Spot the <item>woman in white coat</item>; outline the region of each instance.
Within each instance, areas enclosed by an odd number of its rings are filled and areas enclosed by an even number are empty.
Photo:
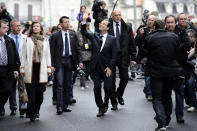
[[[26,117],[33,121],[37,118],[39,118],[39,115],[40,107],[43,101],[43,93],[46,89],[45,85],[48,81],[48,77],[51,73],[51,62],[50,49],[48,40],[44,37],[43,32],[43,28],[41,24],[37,22],[33,22],[30,28],[29,36],[27,38],[24,42],[22,50],[22,55],[21,66],[20,70],[22,74],[23,76],[24,74],[24,80],[26,88],[29,101],[28,104]]]

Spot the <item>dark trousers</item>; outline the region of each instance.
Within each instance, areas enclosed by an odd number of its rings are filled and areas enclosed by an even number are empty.
[[[27,112],[26,117],[29,118],[35,118],[37,114],[39,114],[40,109],[41,105],[43,102],[43,93],[46,89],[45,84],[43,84],[39,83],[40,67],[40,63],[35,63],[33,64],[32,79],[32,83],[30,84],[25,83],[27,84],[25,84],[28,97],[28,99]]]
[[[87,80],[90,73],[88,72],[90,72],[89,69],[89,65],[90,61],[84,61],[83,64],[83,69],[82,69],[85,74],[80,75],[80,86],[81,86],[85,87],[86,85],[86,78]]]
[[[113,73],[112,88],[113,91],[111,92],[118,98],[122,98],[126,87],[128,82],[129,77],[128,74],[128,68],[124,68],[121,66],[121,62],[120,57],[117,63],[117,65],[119,72],[119,77],[120,79],[119,86],[116,91],[116,68],[114,68]],[[105,95],[105,104],[108,105],[109,97]],[[114,102],[113,100],[111,100],[111,104],[114,105],[118,104],[116,99]]]
[[[90,74],[90,61],[84,61],[83,63],[85,67],[86,71],[85,69],[86,78],[87,80]]]
[[[57,100],[57,76],[55,71],[53,75],[54,77],[53,82],[52,91],[53,97],[52,95],[52,100],[55,101]]]
[[[154,112],[155,110],[156,116],[156,120],[159,125],[165,126],[166,124],[166,123],[170,122],[171,118],[170,116],[172,112],[172,101],[171,96],[172,82],[173,82],[171,78],[157,78],[151,77],[150,80],[151,89],[152,93],[153,101],[152,101]]]
[[[10,96],[9,95],[9,100],[10,110],[17,110],[17,106],[16,97],[16,85],[17,87],[16,82],[18,81],[14,80],[13,81],[13,89],[14,89]]]
[[[65,57],[61,59],[61,62],[59,68],[56,73],[57,77],[57,106],[58,110],[59,108],[63,109],[61,108],[66,108],[68,107],[69,99],[69,87],[73,84],[71,83],[72,81],[72,58],[70,57]]]
[[[184,114],[184,110],[183,112],[184,108],[184,85],[185,85],[184,81],[183,81],[180,87],[180,88],[174,90],[175,92],[176,103],[175,112],[177,118],[182,118]]]
[[[119,72],[119,79],[120,77],[119,87],[117,89],[116,94],[117,98],[122,98],[126,87],[128,82],[128,76],[129,78],[128,73],[128,68],[123,68],[121,63],[119,62],[118,61],[117,65]],[[116,87],[116,77],[114,77],[113,80],[113,89],[117,88]],[[116,71],[117,70],[113,71],[116,72]]]
[[[101,84],[103,80],[104,84],[104,88],[105,96],[109,96],[109,99],[110,97],[113,102],[116,99],[113,93],[112,92],[112,83],[113,75],[109,76],[111,77],[106,77],[106,76],[105,72],[100,70],[98,66],[97,67],[95,70],[91,75],[92,78],[94,83],[94,92],[95,100],[96,104],[99,109],[104,109],[105,106],[102,98],[101,91],[101,87],[102,89]]]
[[[0,110],[4,110],[4,106],[7,101],[9,96],[10,96],[13,91],[13,82],[14,78],[8,77],[10,76],[8,72],[8,67],[1,67],[0,65]]]

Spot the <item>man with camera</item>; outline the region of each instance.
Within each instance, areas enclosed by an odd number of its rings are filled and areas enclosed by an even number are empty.
[[[7,7],[4,5],[2,5],[0,9],[0,20],[4,19],[8,21],[9,23],[9,29],[7,33],[8,34],[9,34],[11,30],[10,27],[10,22],[12,21],[13,17],[13,15],[12,17],[8,11],[7,12]]]
[[[108,11],[109,10],[105,9],[106,5],[105,1],[101,1],[95,0],[92,8],[93,13],[93,17],[95,20],[94,27],[95,25],[95,32],[99,32],[99,24],[102,20],[107,18],[108,16]]]
[[[139,53],[144,45],[145,41],[145,37],[146,37],[152,32],[153,28],[154,20],[155,22],[156,18],[154,15],[149,15],[147,20],[146,24],[139,27],[137,31],[137,36],[135,38],[136,46],[138,46],[139,51]],[[150,77],[149,77],[145,75],[145,85],[143,91],[145,94],[145,96],[148,101],[152,101],[152,97],[150,85]],[[143,65],[144,70],[146,70],[146,65],[143,64],[142,67]],[[144,21],[146,21],[145,19]]]

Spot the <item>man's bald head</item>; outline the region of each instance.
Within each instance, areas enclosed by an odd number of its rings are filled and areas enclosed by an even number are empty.
[[[121,15],[121,11],[119,10],[114,10],[112,13],[112,18],[114,22],[119,23],[121,20],[122,16]]]
[[[147,25],[152,28],[154,23],[156,19],[156,16],[152,15],[149,15],[147,21]]]

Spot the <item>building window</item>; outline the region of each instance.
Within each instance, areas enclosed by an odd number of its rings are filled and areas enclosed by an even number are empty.
[[[32,14],[33,10],[32,12],[33,8],[32,5],[28,5],[28,20],[32,20],[32,16],[33,16]]]
[[[160,13],[166,13],[166,11],[165,6],[163,2],[156,2],[157,7]]]
[[[14,4],[14,18],[18,20],[19,20],[19,4]]]
[[[74,21],[75,19],[74,15],[75,11],[74,9],[71,9],[71,19],[69,20]]]
[[[0,6],[1,6],[6,4],[4,2],[0,2]]]

